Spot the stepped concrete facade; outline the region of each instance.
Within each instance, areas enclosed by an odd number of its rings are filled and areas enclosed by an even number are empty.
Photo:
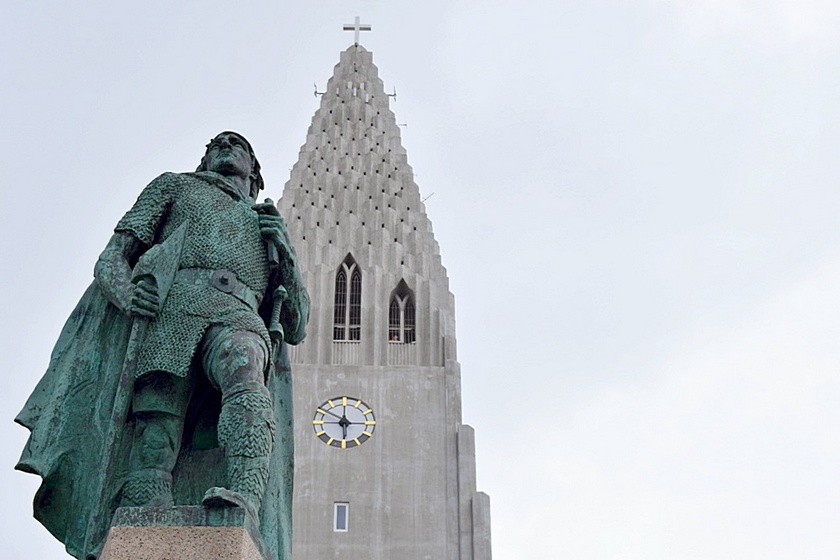
[[[286,221],[312,301],[312,312],[306,341],[289,349],[294,371],[295,440],[294,559],[301,560],[360,557],[370,560],[490,560],[489,497],[476,490],[474,430],[461,422],[460,368],[456,353],[454,302],[436,241],[400,137],[400,131],[370,52],[356,44],[341,53],[278,205]],[[341,427],[343,415],[360,421]]]

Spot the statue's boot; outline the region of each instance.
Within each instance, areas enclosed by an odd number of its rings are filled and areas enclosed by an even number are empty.
[[[227,471],[229,482],[229,488],[214,487],[207,491],[202,502],[206,507],[232,506],[243,507],[257,519],[269,474],[269,461],[274,442],[275,422],[270,394],[265,386],[257,382],[249,381],[238,384],[223,396],[218,428],[219,441],[224,449],[228,465]]]
[[[172,475],[168,472],[152,468],[148,468],[134,471],[126,478],[122,488],[121,506],[126,507],[173,507],[172,482]]]
[[[189,399],[190,382],[186,379],[177,378],[165,372],[154,372],[146,374],[136,381],[132,399],[133,419],[132,442],[128,465],[128,474],[123,485],[120,506],[146,506],[169,507],[173,506],[173,482],[172,475],[180,448],[184,423],[184,415]]]

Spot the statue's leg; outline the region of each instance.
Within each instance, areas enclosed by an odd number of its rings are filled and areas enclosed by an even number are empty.
[[[164,372],[154,372],[142,376],[136,383],[132,404],[134,424],[134,436],[129,461],[129,472],[122,489],[121,506],[160,506],[167,507],[173,505],[172,486],[172,473],[178,456],[184,424],[184,417],[191,387],[189,380],[176,377]]]
[[[224,504],[235,504],[249,509],[254,516],[258,515],[269,472],[269,459],[273,447],[275,428],[271,397],[265,385],[265,368],[268,357],[268,349],[263,339],[257,334],[228,327],[213,326],[208,330],[202,344],[204,370],[211,381],[222,392],[222,405],[218,426],[218,439],[225,452],[228,465],[229,489],[216,488],[209,490],[204,501],[205,505]]]

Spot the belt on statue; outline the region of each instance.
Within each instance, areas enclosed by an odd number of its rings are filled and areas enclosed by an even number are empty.
[[[210,286],[222,292],[229,294],[243,302],[256,311],[259,306],[260,299],[255,292],[239,280],[233,272],[224,269],[186,268],[178,270],[175,276],[175,283],[202,286]]]

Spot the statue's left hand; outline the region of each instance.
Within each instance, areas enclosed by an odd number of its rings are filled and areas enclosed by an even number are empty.
[[[252,207],[258,213],[260,233],[265,240],[276,247],[280,256],[294,260],[294,252],[288,238],[288,233],[283,219],[269,198],[264,203],[256,204]]]

